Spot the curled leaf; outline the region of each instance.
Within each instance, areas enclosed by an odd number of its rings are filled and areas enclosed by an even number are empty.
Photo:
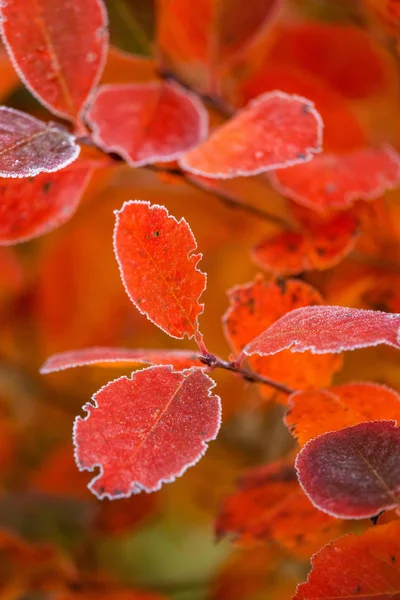
[[[298,203],[318,212],[347,209],[357,200],[373,200],[383,195],[386,190],[397,187],[400,183],[400,157],[392,147],[387,145],[379,148],[362,148],[346,154],[322,154],[309,163],[270,173],[270,180],[274,188],[283,195]]]
[[[77,417],[74,427],[75,458],[79,469],[92,471],[97,466],[101,472],[89,483],[89,489],[100,498],[116,499],[144,491],[150,492],[159,490],[163,483],[170,482],[183,474],[188,467],[194,465],[206,451],[208,441],[214,440],[219,430],[221,409],[219,396],[210,395],[210,391],[215,384],[201,369],[192,368],[184,371],[173,371],[170,366],[154,366],[135,373],[130,379],[122,377],[111,382],[94,395],[92,404],[84,405],[87,415],[84,419]]]
[[[298,455],[295,463],[301,485],[313,504],[322,511],[337,517],[358,519],[371,517],[383,510],[399,507],[400,500],[400,428],[396,426],[396,422],[384,420],[367,422],[318,436],[307,443]]]
[[[102,0],[64,0],[60,3],[49,0],[28,3],[24,0],[8,0],[1,4],[0,10],[3,39],[15,67],[23,82],[39,101],[55,114],[74,121],[78,118],[92,89],[98,83],[104,64],[108,47],[107,13]]]
[[[172,337],[183,338],[186,334],[189,338],[197,336],[198,330],[197,318],[203,312],[203,305],[197,301],[206,287],[206,275],[196,268],[202,254],[193,254],[197,247],[192,231],[184,219],[178,221],[170,215],[165,207],[141,201],[131,201],[125,203],[120,211],[116,211],[116,223],[114,233],[114,246],[122,280],[128,295],[138,310]]]
[[[71,163],[78,157],[80,149],[75,142],[75,138],[59,125],[53,124],[47,124],[23,112],[3,106],[0,110],[0,176],[5,178],[32,177],[42,172],[50,173],[61,169]]]
[[[249,355],[258,354],[263,356],[273,354],[290,348],[292,352],[302,352],[309,350],[316,354],[338,352],[382,344],[386,344],[400,349],[399,329],[400,325],[400,314],[393,314],[376,311],[336,306],[308,306],[293,310],[282,317],[244,347],[243,353]]]
[[[122,366],[136,364],[168,364],[179,370],[200,365],[196,353],[190,351],[182,350],[157,349],[153,350],[145,349],[132,349],[108,347],[94,347],[78,350],[73,350],[56,354],[47,359],[40,369],[41,374],[46,374],[86,365],[113,366]]]
[[[171,161],[177,159],[181,154],[202,141],[208,133],[208,116],[206,110],[197,97],[177,84],[158,81],[136,84],[105,85],[98,88],[86,117],[93,130],[93,138],[99,146],[107,152],[115,152],[122,156],[128,164],[136,167],[157,162]]]
[[[314,154],[321,151],[323,123],[312,102],[300,96],[286,94],[277,90],[260,96],[252,101],[223,125],[214,131],[209,139],[181,157],[180,164],[182,168],[192,173],[212,178],[229,178],[253,175],[274,169],[282,168],[311,160]]]

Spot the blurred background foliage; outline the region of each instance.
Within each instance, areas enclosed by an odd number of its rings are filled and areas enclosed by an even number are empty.
[[[269,462],[287,454],[294,445],[281,420],[285,408],[266,400],[257,388],[225,372],[214,373],[223,405],[223,426],[218,440],[212,443],[205,457],[180,479],[153,495],[139,495],[126,500],[100,502],[85,489],[90,476],[77,470],[72,458],[71,422],[98,387],[126,372],[123,368],[88,367],[43,377],[37,371],[49,354],[85,346],[172,347],[176,344],[138,313],[130,303],[121,284],[112,246],[113,212],[129,199],[143,199],[163,204],[174,215],[188,219],[204,257],[201,268],[208,273],[208,288],[203,298],[207,309],[200,321],[208,347],[226,358],[230,352],[221,327],[221,318],[228,305],[226,289],[252,280],[260,270],[252,263],[249,250],[260,238],[276,231],[276,226],[223,203],[214,195],[145,169],[132,169],[122,166],[98,169],[75,216],[62,228],[34,241],[0,250],[0,523],[4,533],[0,537],[0,599],[87,598],[158,598],[157,594],[176,600],[248,600],[289,598],[309,569],[308,556],[299,556],[268,540],[249,548],[237,548],[229,541],[215,542],[214,521],[222,498],[233,490],[234,481],[248,467]],[[315,101],[326,122],[326,148],[339,152],[364,143],[389,142],[399,147],[399,91],[396,23],[383,10],[384,0],[290,0],[283,2],[277,19],[262,31],[257,42],[244,57],[227,67],[219,81],[224,100],[236,108],[263,91],[276,88],[304,95]],[[318,289],[328,303],[400,312],[400,244],[399,191],[394,191],[362,209],[363,231],[355,252],[337,266],[323,272],[311,271],[300,276]],[[193,50],[189,35],[180,53],[164,45],[163,28],[174,34],[173,2],[150,0],[107,0],[112,44],[117,49],[138,55],[136,62],[117,52],[111,55],[102,81],[134,81],[154,78],[155,67],[150,59],[156,47],[165,67],[183,81],[209,96],[207,64],[187,62]],[[348,354],[336,382],[365,378],[400,388],[400,375],[393,350],[379,347]],[[291,218],[290,203],[274,192],[263,177],[220,182],[222,188],[253,207],[264,208],[279,217]],[[3,49],[0,55],[0,91],[2,103],[50,120],[50,116],[21,86]],[[255,0],[241,2],[244,21],[260,3]],[[208,103],[212,125],[221,122],[221,115]],[[133,595],[132,590],[146,589],[147,595]]]

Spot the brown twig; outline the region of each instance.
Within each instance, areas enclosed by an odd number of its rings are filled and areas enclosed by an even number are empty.
[[[235,361],[226,361],[212,354],[208,354],[204,355],[199,355],[199,361],[206,365],[212,369],[216,369],[218,368],[230,371],[238,374],[246,381],[269,386],[287,395],[293,394],[296,390],[292,389],[285,385],[255,372],[249,369],[244,368]]]
[[[239,199],[225,191],[217,189],[208,189],[185,172],[178,168],[174,168],[155,165],[145,165],[144,169],[158,173],[163,173],[178,177],[184,180],[190,186],[207,194],[211,194],[218,198],[223,203],[231,209],[239,210],[264,221],[271,223],[288,230],[293,231],[294,229],[293,225],[285,219],[262,209],[243,202]]]

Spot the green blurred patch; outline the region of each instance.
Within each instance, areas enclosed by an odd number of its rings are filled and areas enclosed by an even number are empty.
[[[117,47],[129,52],[144,55],[152,55],[153,42],[155,35],[155,0],[106,0],[106,4],[109,16],[110,26],[111,43]]]

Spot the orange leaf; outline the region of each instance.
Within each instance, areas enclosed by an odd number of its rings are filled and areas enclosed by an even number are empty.
[[[356,243],[358,235],[358,224],[355,218],[349,213],[343,213],[324,220],[309,220],[308,224],[304,223],[301,232],[284,231],[261,241],[252,249],[252,255],[255,261],[262,267],[276,274],[292,275],[311,270],[325,270],[337,264],[352,251]]]
[[[131,54],[115,47],[110,47],[108,54],[106,64],[101,79],[101,84],[140,83],[158,79],[157,66],[153,59],[145,57]]]
[[[239,352],[257,335],[262,332],[264,327],[272,324],[283,315],[295,308],[323,303],[319,293],[309,285],[300,281],[288,280],[281,283],[277,282],[268,283],[259,278],[254,282],[246,285],[235,287],[228,292],[230,303],[230,307],[225,314],[223,319],[225,334],[235,352]],[[310,353],[293,353],[286,351],[278,356],[266,357],[255,356],[250,358],[250,363],[253,369],[262,374],[296,389],[306,389],[321,387],[323,380],[328,386],[333,375],[341,366],[341,358],[333,356],[317,356]]]
[[[319,551],[312,559],[312,570],[309,575],[307,582],[299,585],[293,600],[329,600],[333,598],[343,598],[359,600],[391,598],[395,600],[399,597],[400,583],[400,571],[398,565],[400,561],[400,521],[395,521],[386,525],[374,527],[357,536],[352,534],[343,537],[333,541]]]
[[[312,102],[302,97],[275,91],[260,96],[252,101],[223,125],[215,130],[207,140],[181,157],[179,161],[182,168],[195,174],[213,178],[229,178],[253,175],[274,169],[281,168],[311,160],[314,154],[321,151],[323,123]]]
[[[241,545],[251,545],[262,542],[278,542],[284,547],[303,555],[307,556],[340,531],[342,524],[335,519],[318,511],[311,503],[300,487],[292,461],[283,460],[247,472],[238,482],[237,490],[224,500],[215,524],[218,538],[227,535],[233,536],[234,540]]]
[[[294,393],[289,400],[289,409],[285,418],[285,423],[302,446],[311,439],[325,433],[338,430],[367,421],[396,419],[400,424],[400,397],[396,391],[382,385],[365,382],[356,382],[332,387],[322,390]]]
[[[197,301],[206,287],[206,275],[196,268],[202,254],[193,254],[197,247],[196,241],[186,221],[182,219],[178,222],[164,207],[140,201],[125,202],[120,211],[116,211],[116,222],[114,234],[114,247],[123,282],[128,295],[138,310],[172,337],[184,338],[186,334],[190,338],[198,335],[198,316],[203,312],[203,306]]]

